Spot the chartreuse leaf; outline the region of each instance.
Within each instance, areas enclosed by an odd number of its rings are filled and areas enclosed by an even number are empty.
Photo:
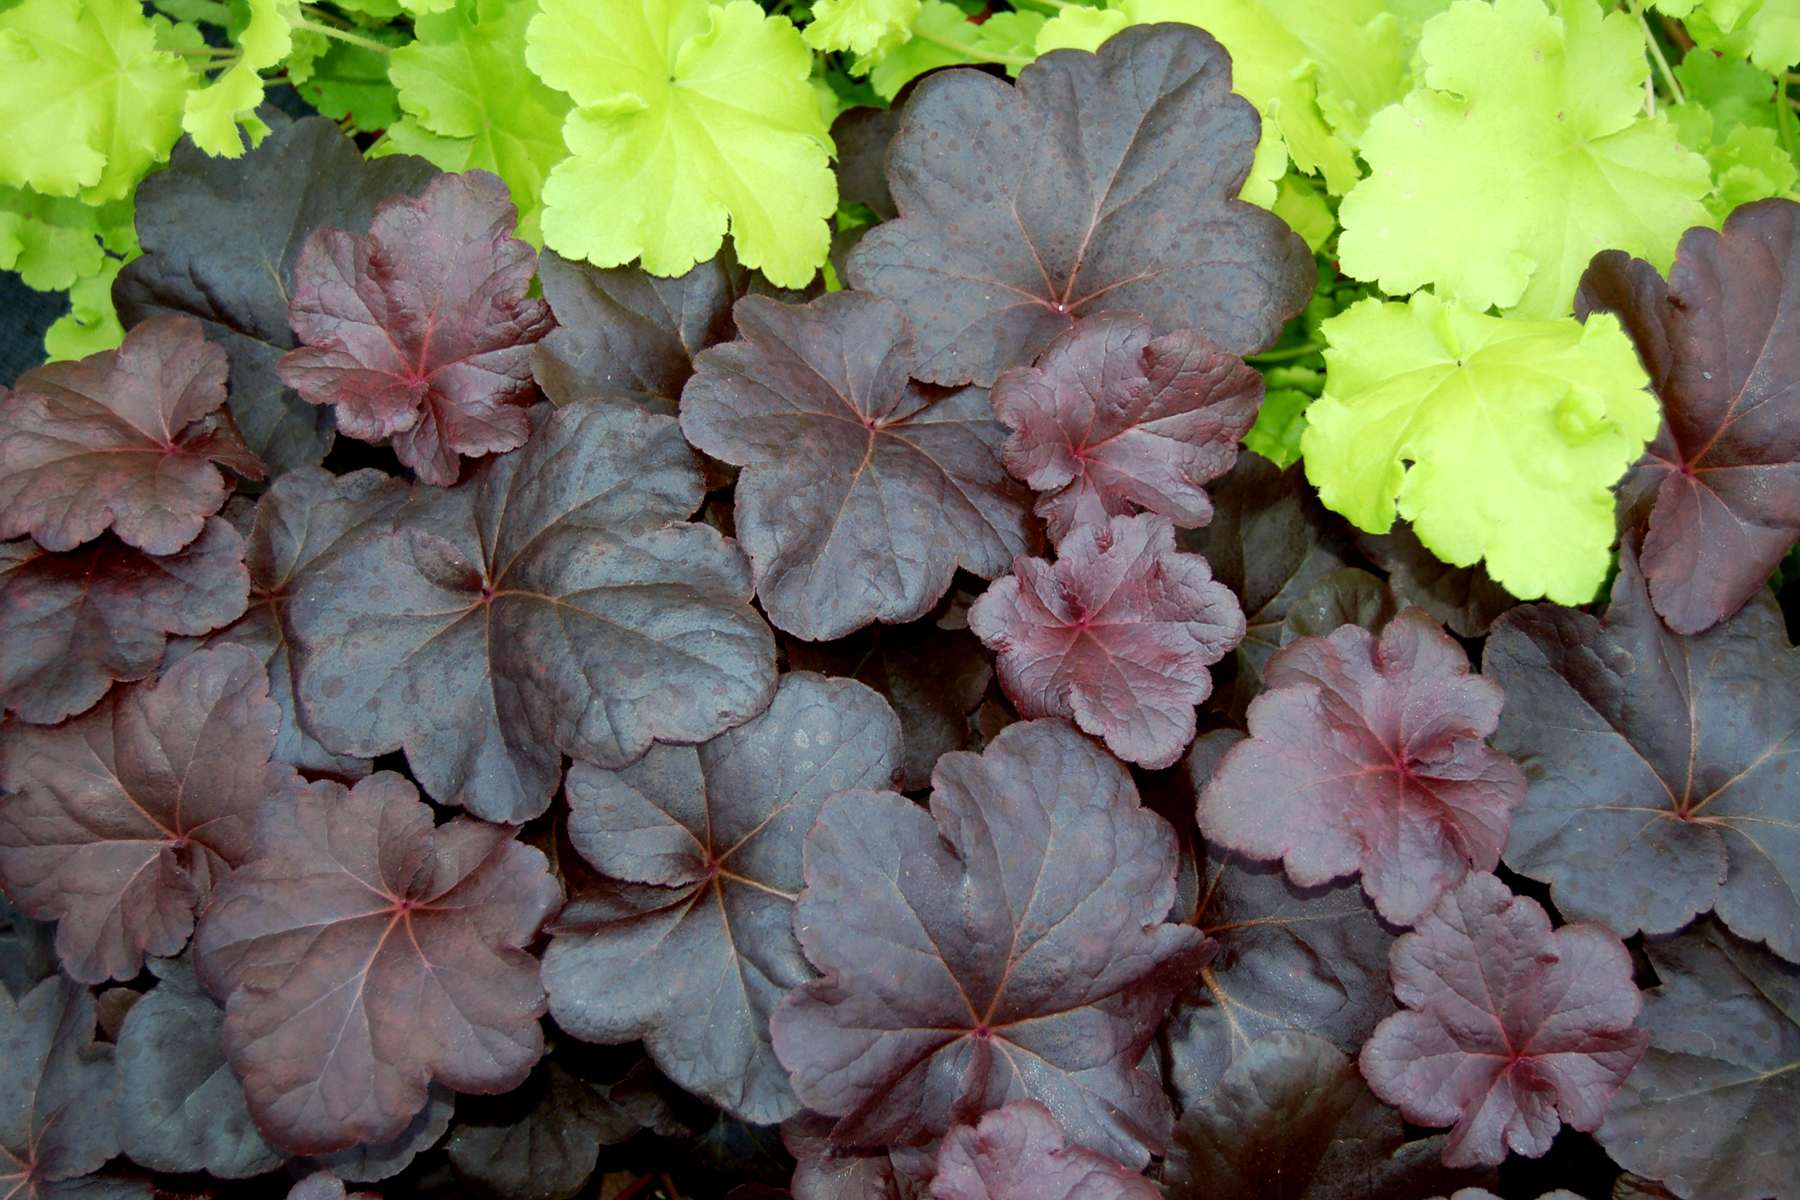
[[[105,257],[98,273],[77,280],[70,289],[71,309],[51,325],[45,334],[44,344],[47,358],[51,361],[79,360],[90,355],[118,347],[126,334],[112,299],[112,286],[120,271],[138,252],[134,243],[127,258]]]
[[[27,0],[0,14],[0,146],[0,183],[96,203],[124,198],[152,164],[165,160],[180,133],[183,103],[194,78],[178,57],[157,48],[154,29],[136,0]]]
[[[568,96],[544,85],[525,65],[526,28],[539,7],[531,0],[477,0],[448,12],[420,17],[415,24],[416,41],[391,53],[389,73],[407,115],[390,129],[378,152],[417,153],[445,171],[462,172],[475,167],[490,171],[506,182],[520,213],[519,237],[541,247],[541,194],[544,178],[567,154],[560,130],[570,105]]]
[[[1528,321],[1485,316],[1464,304],[1421,291],[1405,304],[1366,300],[1322,324],[1328,373],[1324,394],[1307,409],[1308,428],[1300,441],[1308,475],[1326,504],[1369,532],[1385,533],[1398,510],[1433,554],[1461,567],[1485,557],[1490,574],[1516,597],[1587,603],[1605,578],[1614,531],[1612,486],[1658,431],[1660,413],[1634,349],[1615,319]]]
[[[242,154],[245,148],[237,127],[241,123],[256,145],[270,130],[253,112],[264,96],[264,84],[258,71],[278,65],[292,50],[290,19],[283,11],[284,7],[298,17],[298,5],[272,0],[248,0],[249,22],[236,38],[242,55],[208,87],[188,93],[181,126],[200,148],[211,154],[234,158]]]
[[[819,0],[813,7],[813,19],[802,34],[807,44],[817,50],[853,52],[857,57],[851,72],[862,74],[893,50],[911,39],[913,23],[919,18],[922,8],[920,0]]]
[[[1027,12],[996,12],[979,24],[970,21],[965,10],[945,0],[926,0],[912,27],[912,39],[888,53],[870,73],[870,82],[879,96],[891,101],[905,84],[923,73],[943,66],[982,63],[1001,63],[1013,76],[1041,52],[1034,45],[1046,23],[1041,15]]]
[[[322,114],[359,132],[374,132],[390,128],[403,116],[394,84],[389,79],[390,52],[378,51],[365,46],[332,39],[303,69],[304,81],[293,81],[300,94]],[[367,39],[401,46],[407,39],[397,26],[368,31]]]
[[[1628,14],[1602,15],[1596,0],[1560,0],[1554,13],[1540,0],[1460,0],[1426,25],[1420,53],[1427,66],[1423,83],[1399,105],[1376,114],[1359,145],[1372,174],[1343,200],[1339,248],[1344,272],[1400,295],[1430,284],[1481,311],[1494,304],[1521,318],[1547,318],[1567,315],[1578,279],[1594,252],[1618,247],[1666,269],[1682,230],[1707,219],[1702,202],[1712,184],[1706,161],[1680,145],[1665,116],[1641,117],[1647,68],[1641,30]]]
[[[1688,32],[1700,46],[1740,58],[1746,55],[1761,72],[1778,72],[1800,61],[1800,0],[1697,0],[1659,0],[1657,7],[1666,14],[1682,19]]]
[[[100,206],[0,185],[0,269],[17,271],[26,285],[40,291],[64,290],[102,270],[107,249],[122,253],[135,244],[132,204],[120,200]]]
[[[569,94],[577,106],[562,128],[571,156],[554,169],[544,184],[542,226],[546,244],[566,256],[614,267],[638,257],[652,274],[677,275],[718,252],[729,224],[739,259],[781,286],[805,286],[826,259],[837,198],[826,119],[810,82],[812,53],[786,17],[768,16],[751,0],[715,5],[705,0],[548,0],[528,28],[526,60],[544,82]]]

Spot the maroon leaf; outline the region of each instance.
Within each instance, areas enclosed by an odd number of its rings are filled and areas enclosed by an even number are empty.
[[[1739,936],[1764,942],[1789,960],[1800,961],[1800,835],[1793,768],[1800,763],[1800,655],[1789,645],[1783,611],[1766,591],[1725,622],[1691,638],[1672,633],[1657,619],[1628,536],[1605,620],[1553,606],[1520,607],[1500,620],[1484,651],[1486,670],[1512,697],[1494,740],[1518,759],[1531,783],[1505,851],[1509,867],[1550,884],[1557,908],[1570,917],[1601,920],[1621,934],[1674,932],[1710,908]]]
[[[1441,561],[1419,541],[1409,524],[1397,521],[1388,533],[1380,535],[1354,530],[1355,547],[1389,576],[1388,583],[1400,603],[1416,605],[1459,637],[1474,638],[1485,636],[1494,620],[1520,602],[1491,579],[1482,563],[1460,568]]]
[[[1396,994],[1407,1010],[1385,1019],[1361,1051],[1360,1067],[1376,1095],[1419,1125],[1453,1125],[1442,1161],[1449,1166],[1498,1165],[1510,1150],[1529,1157],[1545,1154],[1563,1121],[1581,1132],[1597,1130],[1613,1097],[1644,1053],[1650,1035],[1631,1026],[1642,1004],[1627,951],[1614,933],[1591,921],[1552,929],[1543,908],[1527,897],[1516,897],[1494,876],[1478,871],[1449,892],[1392,950],[1391,967]]]
[[[392,197],[377,209],[366,237],[331,228],[315,230],[299,259],[289,318],[304,347],[283,356],[278,369],[281,379],[311,402],[335,405],[340,431],[371,442],[389,436],[398,459],[426,483],[455,484],[462,455],[476,456],[517,448],[531,432],[523,407],[533,398],[529,349],[553,324],[547,304],[526,294],[537,263],[534,249],[512,236],[518,215],[501,180],[483,171],[435,178],[420,198]]]
[[[1664,1181],[1670,1188],[1626,1193],[1643,1200],[1675,1194],[1690,1200],[1754,1200],[1800,1193],[1800,1156],[1795,1153],[1793,1113],[1800,1110],[1800,967],[1732,937],[1713,920],[1705,919],[1670,941],[1645,940],[1644,949],[1661,983],[1647,993],[1638,1025],[1649,1034],[1649,1049],[1616,1098],[1596,1136],[1611,1157],[1631,1171]]]
[[[154,1192],[147,1180],[93,1175],[118,1149],[115,1115],[117,1077],[111,1045],[94,1045],[95,1003],[88,990],[60,976],[45,980],[15,1003],[11,995],[0,988],[0,1116],[0,1195],[10,1200],[149,1200]]]
[[[145,953],[167,958],[182,951],[213,882],[250,857],[253,817],[261,801],[292,783],[292,770],[270,762],[278,718],[263,670],[254,655],[239,646],[191,655],[156,683],[117,690],[90,713],[51,729],[13,723],[0,730],[0,787],[10,794],[0,800],[0,880],[16,905],[35,918],[59,920],[57,947],[67,971],[83,983],[132,978],[142,969]]]
[[[997,417],[1016,431],[1001,448],[1006,469],[1042,494],[1035,511],[1048,522],[1050,539],[1059,543],[1076,524],[1104,524],[1108,517],[1150,510],[1181,527],[1203,527],[1212,517],[1212,505],[1201,485],[1228,472],[1237,458],[1238,443],[1254,422],[1263,397],[1263,376],[1192,330],[1179,330],[1154,340],[1150,324],[1135,313],[1104,312],[1082,319],[1051,343],[1033,366],[1011,368],[997,379],[991,396]]]
[[[962,1125],[952,1129],[943,1141],[931,1190],[934,1200],[1161,1200],[1161,1191],[1148,1179],[1101,1154],[1065,1143],[1063,1128],[1046,1107],[1034,1100],[1020,1100],[984,1114],[977,1126]]]
[[[918,336],[918,377],[940,384],[991,383],[1008,367],[1030,362],[1078,317],[1103,309],[1140,311],[1159,335],[1191,328],[1238,355],[1266,349],[1310,298],[1317,269],[1303,241],[1275,216],[1235,198],[1249,172],[1261,126],[1254,108],[1231,93],[1230,58],[1211,36],[1185,24],[1127,28],[1093,53],[1050,55],[1021,71],[1016,88],[974,69],[947,70],[925,80],[911,98],[887,159],[889,183],[901,218],[871,230],[848,260],[853,286],[903,302]]]
[[[124,542],[156,556],[173,554],[200,536],[205,519],[221,507],[232,487],[218,465],[255,480],[266,473],[225,412],[226,352],[207,341],[197,320],[160,314],[133,328],[119,347],[73,362],[52,363],[23,374],[14,393],[0,386],[0,539],[30,534],[46,550],[69,551],[110,529]]]
[[[1256,859],[1282,859],[1288,878],[1306,888],[1357,872],[1381,916],[1398,925],[1412,925],[1471,870],[1492,870],[1506,841],[1510,812],[1525,796],[1525,778],[1509,758],[1484,744],[1499,718],[1503,695],[1494,683],[1471,674],[1464,650],[1420,610],[1410,607],[1396,616],[1379,637],[1347,624],[1326,638],[1298,638],[1268,661],[1268,688],[1249,708],[1250,739],[1228,752],[1200,797],[1197,816],[1205,837]]]
[[[1772,198],[1737,208],[1720,231],[1699,227],[1684,234],[1666,288],[1651,265],[1614,250],[1596,256],[1577,295],[1577,312],[1616,311],[1634,337],[1665,409],[1662,430],[1620,488],[1624,503],[1650,507],[1641,560],[1656,610],[1676,632],[1695,634],[1730,616],[1758,590],[1800,535],[1800,203]]]
[[[28,722],[51,723],[94,706],[115,680],[137,680],[149,674],[161,662],[169,634],[197,636],[232,621],[245,613],[248,586],[243,539],[221,518],[206,520],[201,536],[177,554],[158,558],[134,550],[107,534],[68,554],[46,553],[29,539],[0,543],[0,646],[0,703]]]
[[[592,401],[556,408],[524,450],[481,463],[454,489],[417,487],[390,532],[352,539],[314,562],[286,616],[299,650],[297,676],[302,720],[323,745],[337,753],[369,757],[404,748],[415,776],[431,797],[490,819],[520,822],[544,813],[561,777],[563,751],[611,769],[625,766],[656,741],[700,742],[766,708],[775,684],[773,634],[749,604],[749,571],[740,551],[711,528],[684,522],[703,497],[700,467],[674,420],[631,406]]]
[[[797,1161],[790,1187],[794,1200],[927,1200],[935,1166],[935,1145],[923,1149],[903,1146],[868,1148],[833,1145],[829,1137],[833,1120],[804,1111],[781,1125],[782,1143]]]
[[[1389,585],[1363,569],[1350,567],[1326,575],[1283,619],[1280,635],[1281,644],[1285,645],[1301,637],[1326,637],[1342,625],[1355,624],[1378,636],[1397,614],[1399,606]]]
[[[1165,1008],[1212,953],[1209,941],[1190,927],[1162,923],[1175,894],[1176,840],[1166,822],[1140,805],[1126,770],[1063,722],[1038,721],[1009,726],[979,755],[958,751],[938,761],[930,814],[895,793],[850,790],[825,803],[805,844],[806,883],[794,917],[801,945],[824,977],[789,992],[770,1019],[774,1046],[802,1103],[837,1120],[831,1140],[849,1146],[920,1145],[1009,1101],[1031,1097],[1047,1105],[1077,1143],[1140,1166],[1163,1147],[1172,1120],[1167,1099],[1140,1061]]]
[[[1178,1123],[1163,1174],[1171,1196],[1178,1200],[1239,1196],[1268,1200],[1422,1200],[1454,1194],[1460,1200],[1475,1200],[1489,1193],[1459,1189],[1494,1181],[1493,1173],[1449,1171],[1439,1161],[1445,1140],[1442,1136],[1407,1141],[1399,1114],[1378,1102],[1356,1070],[1354,1062],[1326,1041],[1296,1030],[1281,1030],[1258,1038],[1233,1062],[1215,1092],[1187,1107]]]
[[[1195,706],[1212,692],[1209,668],[1244,637],[1245,621],[1230,590],[1213,580],[1204,557],[1176,552],[1173,529],[1163,517],[1146,514],[1113,518],[1104,526],[1080,525],[1061,545],[1055,562],[1020,556],[1011,575],[996,581],[970,608],[969,628],[997,654],[997,673],[1006,694],[1024,717],[1063,716],[1103,740],[1117,757],[1152,768],[1164,768],[1178,759],[1196,731]]]
[[[900,724],[880,697],[861,684],[797,672],[783,677],[773,703],[762,714],[698,746],[658,746],[616,773],[577,763],[567,778],[571,839],[584,858],[612,880],[653,886],[665,893],[655,910],[574,927],[565,919],[544,959],[543,977],[557,1023],[576,1037],[603,1042],[642,1041],[669,1079],[747,1121],[769,1125],[793,1115],[799,1107],[769,1043],[767,1016],[787,990],[813,977],[793,932],[792,904],[802,885],[801,847],[821,803],[838,790],[890,786],[900,767]]]
[[[608,1095],[608,1089],[576,1076],[547,1058],[523,1087],[483,1105],[484,1110],[471,1115],[467,1101],[445,1146],[446,1155],[460,1178],[471,1181],[484,1195],[516,1200],[564,1200],[577,1194],[594,1172],[600,1148],[624,1141],[639,1132],[641,1125]]]
[[[1006,430],[994,418],[985,391],[969,388],[945,394],[912,383],[913,347],[902,310],[888,301],[841,291],[797,307],[748,296],[734,309],[741,339],[700,354],[680,406],[683,432],[703,452],[743,468],[735,493],[737,531],[754,566],[758,595],[775,626],[811,641],[840,637],[872,621],[903,622],[923,616],[946,591],[958,566],[989,579],[1035,542],[1026,515],[1027,491],[1007,476],[996,453]]]
[[[289,1152],[313,1154],[395,1138],[427,1102],[429,1081],[478,1094],[507,1091],[523,1082],[544,1049],[538,1019],[546,1009],[535,960],[522,950],[561,900],[541,854],[514,841],[512,830],[459,817],[433,830],[431,811],[406,779],[383,771],[349,789],[329,780],[296,788],[263,808],[256,836],[262,856],[217,885],[195,937],[195,970],[210,992],[227,1000],[225,1051],[243,1080],[250,1111],[266,1139]]]

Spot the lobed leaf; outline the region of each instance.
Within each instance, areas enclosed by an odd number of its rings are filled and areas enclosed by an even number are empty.
[[[943,1140],[931,1189],[934,1200],[1156,1200],[1162,1193],[1150,1180],[1103,1155],[1076,1145],[1066,1145],[1061,1125],[1046,1107],[1034,1100],[1018,1100],[984,1114],[978,1124],[954,1127]]]
[[[640,1123],[609,1097],[607,1089],[572,1074],[553,1061],[547,1061],[523,1087],[498,1101],[493,1110],[473,1120],[465,1111],[445,1145],[446,1155],[460,1177],[472,1182],[483,1194],[515,1200],[566,1200],[579,1192],[593,1174],[601,1147],[625,1141],[640,1130]]]

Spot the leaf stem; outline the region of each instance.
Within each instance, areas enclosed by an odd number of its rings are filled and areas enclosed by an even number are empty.
[[[383,43],[303,18],[296,22],[292,22],[293,27],[307,30],[382,54],[387,54],[394,48]]]
[[[1633,9],[1638,19],[1644,38],[1656,67],[1669,91],[1675,104],[1686,104],[1685,94],[1673,72],[1659,44],[1656,39],[1641,5],[1634,0]],[[1654,112],[1653,102],[1651,108],[1652,116]]]
[[[989,62],[1001,65],[1023,67],[1035,61],[1035,57],[1000,54],[981,50],[923,28],[914,27],[913,36],[953,51],[975,61]]]
[[[1296,347],[1246,357],[1245,362],[1254,365],[1270,365],[1300,359],[1322,351],[1328,344],[1319,340]]]
[[[228,48],[200,47],[198,48],[168,48],[167,52],[183,56],[208,58],[217,60],[234,59],[241,57],[243,51],[239,48]]]

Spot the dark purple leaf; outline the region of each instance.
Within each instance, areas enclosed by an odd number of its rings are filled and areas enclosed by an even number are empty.
[[[989,579],[1036,542],[1027,520],[1028,491],[1006,475],[996,452],[1006,430],[994,418],[985,391],[968,388],[944,394],[910,382],[914,350],[903,312],[892,303],[857,293],[839,291],[799,307],[748,296],[734,309],[740,340],[701,353],[681,404],[682,431],[701,451],[742,468],[735,494],[736,528],[755,570],[758,594],[774,625],[809,641],[841,637],[875,620],[900,623],[923,616],[947,590],[958,566]]]
[[[539,258],[539,279],[558,325],[532,349],[532,372],[538,384],[552,401],[562,405],[597,396],[624,398],[664,415],[676,415],[682,388],[693,372],[693,359],[701,350],[737,337],[731,309],[739,298],[754,293],[792,300],[797,294],[773,288],[759,273],[739,265],[728,241],[719,255],[676,278],[653,277],[638,267],[599,268],[545,251]]]
[[[992,660],[968,629],[947,629],[928,619],[898,626],[874,625],[834,642],[814,643],[783,637],[783,648],[793,669],[853,678],[877,691],[887,700],[900,720],[905,763],[900,786],[907,792],[928,788],[933,765],[946,752],[968,748],[970,714],[980,703],[992,676]]]
[[[1125,769],[1062,721],[1037,721],[1010,726],[980,755],[959,751],[938,761],[930,813],[893,792],[850,791],[827,801],[806,841],[806,883],[794,918],[801,945],[824,977],[789,992],[770,1019],[775,1047],[803,1104],[837,1120],[831,1140],[847,1146],[920,1145],[1015,1099],[1036,1098],[1058,1116],[1072,1141],[1139,1167],[1164,1146],[1172,1120],[1166,1096],[1140,1062],[1163,1011],[1210,956],[1213,946],[1194,929],[1162,922],[1174,898],[1175,838],[1165,821],[1141,806]]]
[[[1459,637],[1472,638],[1484,637],[1494,620],[1520,602],[1491,579],[1481,562],[1469,567],[1455,567],[1440,560],[1421,543],[1409,525],[1397,521],[1388,534],[1377,535],[1354,530],[1355,544],[1360,551],[1389,575],[1388,584],[1401,604],[1417,605]]]
[[[1800,535],[1800,204],[1787,199],[1769,199],[1735,209],[1720,232],[1701,226],[1684,234],[1666,288],[1651,265],[1614,250],[1599,254],[1583,277],[1576,312],[1616,311],[1635,339],[1663,406],[1664,424],[1643,458],[1620,487],[1624,503],[1650,508],[1641,564],[1657,611],[1677,633],[1699,633],[1736,612],[1758,590]]]
[[[1215,1197],[1254,1197],[1258,1200],[1425,1200],[1428,1196],[1471,1195],[1456,1189],[1493,1180],[1492,1174],[1449,1170],[1439,1163],[1444,1137],[1407,1141],[1400,1115],[1376,1101],[1349,1058],[1329,1042],[1292,1029],[1259,1036],[1233,1063],[1213,1093],[1186,1109],[1177,1125],[1163,1177],[1174,1200],[1211,1200]]]
[[[899,215],[889,188],[886,166],[888,151],[901,123],[905,100],[896,96],[896,102],[887,108],[860,106],[847,108],[834,119],[830,133],[837,152],[835,163],[840,204],[865,204],[882,221],[894,220]],[[905,91],[907,100],[914,88],[909,87]]]
[[[1598,1129],[1613,1097],[1644,1053],[1649,1034],[1630,1027],[1642,1004],[1628,952],[1613,932],[1591,921],[1553,929],[1537,902],[1514,895],[1494,876],[1479,871],[1445,894],[1441,903],[1393,946],[1390,965],[1396,994],[1406,1010],[1384,1020],[1361,1051],[1360,1067],[1374,1093],[1418,1125],[1452,1127],[1442,1160],[1449,1166],[1498,1165],[1510,1150],[1530,1158],[1545,1155],[1562,1123],[1584,1132]]]
[[[1503,692],[1492,682],[1470,673],[1465,651],[1420,610],[1409,607],[1389,623],[1379,639],[1361,627],[1345,625],[1328,637],[1297,639],[1268,660],[1266,689],[1249,708],[1250,739],[1227,753],[1199,798],[1198,819],[1206,839],[1260,860],[1282,859],[1289,879],[1307,888],[1356,872],[1384,920],[1411,926],[1472,868],[1492,870],[1505,843],[1510,814],[1525,796],[1525,778],[1514,763],[1484,742],[1499,720]]]
[[[136,1163],[151,1170],[174,1173],[205,1172],[218,1178],[235,1179],[258,1175],[280,1166],[286,1157],[263,1140],[249,1117],[242,1086],[226,1060],[222,1040],[225,1015],[221,1007],[201,990],[188,958],[150,960],[150,968],[161,982],[132,1007],[117,1038],[120,1149]]]
[[[1213,580],[1204,557],[1176,552],[1173,527],[1161,516],[1114,517],[1104,526],[1081,525],[1060,545],[1055,562],[1020,556],[1011,574],[996,581],[969,610],[970,630],[997,653],[996,670],[1006,694],[1023,717],[1061,716],[1102,739],[1116,756],[1155,769],[1178,760],[1196,729],[1195,706],[1212,692],[1209,668],[1244,637],[1244,619],[1230,590]]]
[[[499,177],[477,170],[435,178],[418,199],[397,195],[378,207],[365,235],[336,228],[317,229],[309,237],[295,270],[296,286],[287,317],[303,346],[281,358],[277,374],[311,403],[335,405],[339,430],[369,442],[389,437],[398,460],[425,482],[445,486],[456,483],[463,456],[477,457],[522,446],[531,432],[525,409],[534,397],[529,348],[554,325],[547,303],[526,295],[537,264],[532,246],[512,236],[519,215]]]
[[[1628,541],[1605,620],[1553,606],[1520,607],[1499,622],[1483,656],[1487,672],[1506,689],[1510,700],[1494,740],[1525,767],[1530,786],[1505,851],[1509,867],[1550,884],[1557,909],[1573,919],[1598,919],[1620,933],[1672,933],[1709,908],[1738,936],[1765,942],[1781,956],[1800,962],[1800,822],[1796,822],[1796,781],[1786,778],[1800,762],[1800,657],[1788,642],[1782,611],[1766,591],[1725,622],[1693,638],[1671,633],[1657,617]]]
[[[1283,1030],[1299,1030],[1322,1038],[1347,1054],[1354,1054],[1381,1020],[1396,1010],[1388,982],[1388,954],[1395,937],[1381,924],[1355,884],[1302,889],[1289,882],[1277,864],[1256,864],[1214,847],[1206,854],[1199,912],[1191,923],[1218,943],[1218,953],[1171,1009],[1162,1035],[1166,1044],[1166,1084],[1184,1108],[1202,1101],[1257,1038]]]
[[[17,911],[0,891],[0,986],[15,998],[22,996],[37,983],[57,972],[58,964],[54,946],[55,923],[37,921]]]
[[[1645,951],[1661,982],[1647,993],[1638,1025],[1649,1034],[1649,1049],[1614,1101],[1596,1136],[1613,1159],[1629,1170],[1661,1181],[1682,1200],[1757,1200],[1800,1193],[1800,1154],[1796,1154],[1793,1114],[1800,1110],[1800,967],[1733,937],[1714,921],[1702,919],[1694,928],[1669,941],[1646,940]]]
[[[358,1143],[337,1151],[290,1161],[290,1170],[311,1165],[347,1182],[374,1182],[397,1175],[411,1165],[419,1154],[432,1148],[445,1135],[455,1111],[456,1094],[436,1081],[428,1087],[426,1104],[395,1138],[381,1143]]]
[[[1094,1151],[1066,1144],[1062,1127],[1049,1110],[1035,1100],[1020,1100],[984,1114],[976,1126],[958,1125],[947,1134],[938,1153],[936,1176],[930,1189],[934,1200],[1161,1200],[1162,1193],[1149,1179]]]
[[[362,1191],[347,1193],[344,1181],[328,1171],[318,1171],[300,1180],[287,1193],[286,1200],[379,1200],[379,1193]]]
[[[797,1161],[790,1186],[794,1200],[928,1200],[930,1183],[935,1170],[935,1145],[923,1149],[903,1146],[867,1148],[833,1145],[829,1135],[835,1121],[804,1111],[781,1126],[783,1144]]]
[[[47,550],[69,551],[110,529],[125,543],[156,555],[174,554],[199,536],[206,518],[219,509],[233,487],[219,467],[259,480],[265,472],[224,411],[226,355],[207,341],[197,320],[163,314],[133,328],[119,347],[73,362],[54,362],[24,373],[14,393],[0,386],[0,539],[30,535]]]
[[[298,788],[264,807],[256,835],[261,856],[220,883],[195,935],[195,966],[201,981],[216,996],[227,997],[224,1048],[244,1084],[251,1113],[267,1140],[289,1152],[316,1154],[397,1137],[427,1103],[429,1081],[477,1094],[507,1091],[523,1082],[544,1049],[538,1019],[546,1009],[535,960],[522,950],[562,898],[541,854],[514,841],[512,830],[459,817],[433,829],[431,811],[405,779],[383,771],[349,789],[329,780]]]
[[[202,320],[209,338],[224,346],[230,358],[229,408],[250,447],[275,473],[322,460],[334,437],[330,411],[306,403],[279,382],[275,362],[296,344],[287,319],[295,266],[308,233],[323,226],[365,230],[378,203],[395,194],[417,195],[439,170],[420,158],[396,155],[365,161],[354,142],[331,121],[316,116],[295,122],[267,107],[259,114],[273,129],[259,145],[235,160],[208,155],[185,138],[175,147],[168,168],[152,173],[136,192],[136,224],[144,255],[123,267],[113,292],[122,322],[129,328],[159,312],[179,312]]]
[[[154,1192],[147,1180],[93,1175],[118,1149],[115,1109],[116,1070],[111,1046],[94,1044],[95,1008],[92,996],[81,986],[60,976],[45,980],[17,1001],[0,991],[0,1195],[15,1200],[150,1200]]]
[[[508,1200],[565,1200],[579,1192],[594,1172],[600,1147],[621,1142],[639,1132],[640,1124],[608,1096],[606,1087],[587,1082],[547,1059],[522,1088],[509,1094],[472,1119],[465,1110],[446,1144],[447,1156],[459,1176],[483,1195]]]
[[[1378,636],[1397,613],[1399,607],[1390,586],[1366,571],[1352,567],[1333,572],[1321,579],[1307,595],[1289,611],[1282,623],[1280,639],[1283,646],[1301,637],[1327,636],[1341,625],[1354,624]]]
[[[369,757],[404,748],[415,776],[435,801],[464,805],[483,818],[521,822],[544,812],[559,783],[562,751],[613,769],[633,761],[656,740],[696,743],[764,709],[775,684],[773,635],[749,603],[750,573],[739,550],[710,528],[683,522],[703,498],[700,467],[673,419],[597,400],[557,408],[520,452],[487,460],[455,489],[417,487],[389,533],[357,538],[314,562],[286,618],[301,652],[296,670],[302,723],[333,752]]]
[[[802,888],[801,844],[825,798],[844,789],[891,786],[901,761],[899,723],[880,697],[859,683],[800,673],[784,675],[773,702],[762,714],[698,746],[658,746],[618,772],[577,763],[568,776],[571,839],[582,855],[609,879],[659,888],[667,894],[656,909],[575,928],[565,919],[544,959],[543,977],[557,1024],[579,1038],[604,1042],[642,1041],[670,1080],[746,1121],[770,1125],[794,1114],[799,1107],[769,1043],[768,1015],[785,992],[813,977],[794,935],[793,901]]]
[[[904,303],[918,336],[918,377],[937,383],[990,385],[1006,368],[1030,362],[1077,318],[1103,309],[1140,311],[1159,335],[1191,328],[1238,355],[1266,349],[1310,298],[1316,271],[1310,251],[1280,219],[1236,198],[1250,168],[1261,125],[1253,107],[1231,93],[1230,58],[1212,37],[1187,24],[1127,28],[1093,53],[1050,55],[1021,71],[1016,87],[974,69],[950,69],[926,79],[909,101],[887,160],[890,187],[901,218],[871,230],[848,260],[851,284]]]
[[[240,647],[225,647],[192,655],[155,682],[117,690],[90,713],[50,729],[12,722],[0,733],[0,824],[0,881],[19,908],[40,919],[58,919],[57,948],[68,974],[84,982],[133,978],[143,967],[144,955],[173,956],[184,947],[214,882],[251,857],[253,825],[259,805],[294,782],[292,769],[270,762],[278,717],[263,670],[253,654]]]
[[[1203,336],[1185,328],[1155,339],[1149,323],[1135,313],[1104,312],[1083,318],[1049,345],[1033,366],[1013,367],[997,379],[991,397],[997,417],[1016,431],[1002,447],[1001,457],[1009,472],[1042,494],[1035,511],[1047,521],[1050,539],[1060,543],[1077,524],[1104,524],[1109,517],[1145,511],[1159,513],[1185,529],[1207,525],[1214,511],[1202,485],[1228,472],[1238,456],[1238,443],[1253,424],[1263,396],[1263,377],[1237,356],[1223,352]]]

